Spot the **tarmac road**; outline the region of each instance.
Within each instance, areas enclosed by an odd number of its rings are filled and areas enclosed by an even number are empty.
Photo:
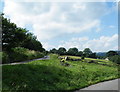
[[[31,60],[20,62],[11,63],[7,64],[0,64],[3,65],[12,65],[21,64],[25,64],[25,63],[37,60],[47,60],[51,58],[48,56],[43,56],[45,57],[41,58]]]
[[[80,92],[83,90],[118,90],[118,80],[120,81],[120,79],[115,79],[116,80],[112,80],[103,82],[93,85],[90,86],[76,91],[74,92]],[[80,91],[80,90],[81,90],[81,91]]]

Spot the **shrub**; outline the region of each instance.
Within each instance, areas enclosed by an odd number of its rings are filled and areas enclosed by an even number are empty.
[[[109,57],[109,60],[118,64],[120,64],[120,55],[117,55]]]
[[[17,48],[12,48],[12,52],[9,54],[10,60],[10,61],[14,62],[18,61],[16,62],[23,61],[34,59],[43,57],[45,55],[43,53],[32,50],[27,49],[22,47],[15,47]]]
[[[0,65],[2,61],[2,52],[0,52]]]
[[[0,58],[2,58],[2,63],[8,63],[8,54],[5,52],[1,52],[0,54]]]
[[[83,61],[84,57],[84,56],[82,56],[81,58]]]
[[[28,50],[29,49],[18,47],[14,48],[12,48],[12,52],[10,53],[10,57],[11,61],[15,62],[16,61],[23,61],[28,59],[28,57],[26,53]]]

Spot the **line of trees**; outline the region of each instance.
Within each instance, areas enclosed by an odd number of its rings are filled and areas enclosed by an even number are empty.
[[[27,30],[23,28],[17,27],[18,26],[14,23],[10,22],[10,19],[5,18],[4,19],[3,14],[1,14],[2,24],[2,47],[3,51],[9,51],[12,49],[10,48],[21,47],[28,48],[28,49],[42,52],[46,50],[42,47],[42,44],[38,41],[36,36],[35,36]]]
[[[97,58],[96,53],[93,53],[90,48],[86,48],[82,51],[79,51],[76,47],[72,48],[69,48],[68,51],[63,47],[60,47],[58,50],[54,48],[49,51],[51,53],[62,55],[69,55],[78,56],[82,56],[92,58]]]
[[[49,53],[52,53],[62,55],[70,55],[83,57],[94,58],[98,58],[103,59],[107,58],[111,61],[116,62],[114,63],[120,64],[120,57],[119,52],[110,50],[110,51],[107,52],[104,57],[96,55],[96,53],[93,53],[90,48],[86,48],[82,51],[79,51],[77,48],[73,47],[75,48],[70,48],[67,50],[63,47],[58,48],[60,49],[56,49],[54,48],[49,51]]]

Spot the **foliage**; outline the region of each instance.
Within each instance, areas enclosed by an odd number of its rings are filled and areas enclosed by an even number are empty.
[[[90,55],[91,53],[92,55],[92,50],[91,52],[90,48],[85,48],[83,51],[83,52],[85,55],[85,57],[89,57]]]
[[[62,55],[70,55],[74,56],[72,55],[76,56],[80,56],[93,58],[97,58],[96,53],[92,53],[92,52],[89,48],[85,48],[85,50],[83,51],[78,51],[78,49],[74,47],[75,48],[69,48],[67,52],[66,49],[64,47],[60,47],[58,50],[54,48],[49,51],[51,53]]]
[[[109,57],[109,60],[118,64],[120,64],[120,55],[116,55]]]
[[[48,52],[55,54],[57,54],[57,50],[54,48],[52,49]]]
[[[23,43],[23,39],[25,39],[26,30],[19,28],[17,28],[16,24],[9,22],[11,21],[6,18],[2,17],[2,46],[4,51],[7,51],[11,49],[9,48],[15,48],[13,47],[19,46]]]
[[[27,36],[25,40],[23,45],[22,46],[31,50],[39,51],[42,52],[46,50],[43,48],[41,43],[37,40],[36,36],[35,36],[31,33],[27,33],[26,36]]]
[[[82,61],[85,57],[83,56],[81,57]]]
[[[2,16],[1,20],[2,18],[2,43],[3,51],[11,52],[11,48],[19,47],[23,47],[27,48],[31,50],[40,51],[42,52],[46,50],[42,47],[42,45],[33,34],[28,31],[28,30],[18,27],[17,26],[15,23],[10,22],[10,20],[6,18],[3,17],[3,15],[0,16],[1,18]]]
[[[76,56],[83,56],[83,52],[82,51],[78,51],[80,52],[76,53]]]
[[[9,90],[9,92],[24,90],[25,91],[31,91],[36,90],[40,91],[43,90],[48,90],[53,91],[53,90],[57,91],[62,90],[74,90],[82,88],[98,82],[113,79],[118,78],[117,68],[116,66],[110,67],[97,64],[93,64],[78,62],[70,62],[71,67],[70,65],[69,67],[61,66],[60,61],[58,58],[58,56],[54,54],[55,55],[50,55],[50,60],[43,60],[30,62],[26,64],[14,65],[3,65],[3,81],[2,87],[4,92],[4,90]]]
[[[115,51],[108,51],[106,54],[107,57],[111,57],[112,56],[117,55],[119,54]]]
[[[64,47],[60,47],[57,52],[57,53],[61,55],[65,55],[66,53],[66,49]]]
[[[0,52],[0,65],[2,62],[2,52]]]
[[[43,53],[32,50],[31,50],[24,48],[20,47],[16,47],[11,49],[12,52],[6,54],[5,52],[3,55],[3,61],[2,59],[3,62],[2,63],[18,62],[23,61],[34,59],[43,57],[45,55]],[[5,54],[5,55],[4,56],[4,54]]]
[[[90,55],[89,53],[89,58],[97,58],[96,53],[91,53]]]
[[[70,48],[67,52],[68,55],[76,55],[78,53],[78,49],[76,48]]]
[[[2,62],[7,63],[8,63],[8,54],[6,52],[2,52],[0,53],[2,56]]]

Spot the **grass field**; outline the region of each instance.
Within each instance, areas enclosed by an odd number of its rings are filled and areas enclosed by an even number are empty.
[[[69,66],[62,66],[60,63],[60,59],[58,59],[58,55],[52,54],[50,56],[50,60],[43,60],[33,61],[25,64],[15,65],[3,65],[3,86],[2,84],[3,90],[8,90],[12,92],[18,91],[20,90],[24,90],[28,91],[33,90],[70,90],[74,90],[82,88],[98,82],[113,79],[118,78],[118,73],[117,66],[113,64],[112,66],[103,65],[92,63],[83,62],[77,61],[78,62],[73,61],[69,61],[67,62],[71,65]],[[77,58],[76,56],[75,58]]]
[[[90,63],[88,62],[93,61],[95,63],[103,65],[112,66],[117,65],[111,61],[106,60],[102,59],[97,59],[89,58],[85,58],[85,59],[81,61],[85,62]],[[68,57],[75,59],[81,59],[81,57],[77,56],[68,56],[68,54],[67,57]],[[59,57],[66,57],[66,56],[66,55],[64,55],[62,56]]]

